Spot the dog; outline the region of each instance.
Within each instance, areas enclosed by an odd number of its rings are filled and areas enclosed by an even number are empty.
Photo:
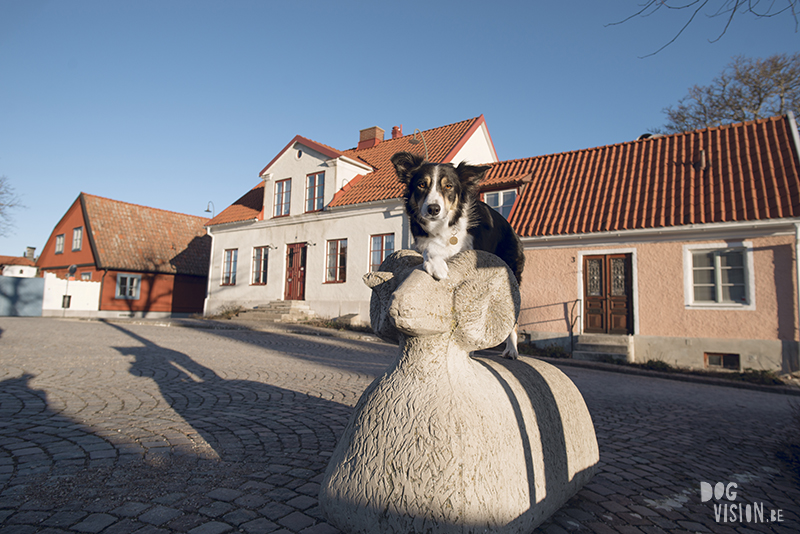
[[[490,167],[469,165],[463,162],[457,165],[429,163],[421,156],[407,152],[398,152],[390,158],[400,182],[406,185],[404,206],[417,251],[423,255],[423,268],[437,281],[448,277],[447,259],[464,250],[482,250],[499,256],[510,268],[519,283],[524,269],[525,259],[521,241],[504,217],[479,199],[478,184]],[[516,325],[507,340],[503,356],[512,360],[518,357]]]

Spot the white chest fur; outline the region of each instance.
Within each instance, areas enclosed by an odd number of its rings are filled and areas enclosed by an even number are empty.
[[[415,242],[415,247],[423,256],[423,268],[436,279],[442,279],[447,277],[448,268],[445,261],[461,251],[473,249],[473,238],[467,231],[467,217],[462,217],[454,226],[448,226],[447,219],[428,223],[426,230],[430,235],[426,237],[416,237]]]

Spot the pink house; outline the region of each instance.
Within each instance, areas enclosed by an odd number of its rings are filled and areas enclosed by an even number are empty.
[[[630,361],[660,360],[682,367],[714,369],[767,369],[786,372],[798,369],[798,243],[800,239],[800,170],[798,128],[792,115],[665,136],[648,136],[632,142],[566,153],[495,163],[484,185],[510,183],[519,194],[508,217],[524,241],[527,259],[522,288],[523,306],[519,323],[523,335],[539,345],[558,344],[573,351],[574,358],[624,358]]]

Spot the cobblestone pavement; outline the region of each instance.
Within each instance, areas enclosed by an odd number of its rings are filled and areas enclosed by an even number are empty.
[[[193,534],[290,532],[308,534],[335,533],[319,512],[316,499],[321,473],[361,391],[391,362],[396,348],[381,343],[274,331],[219,330],[35,318],[0,318],[0,530],[3,534],[36,532],[125,533],[189,532]],[[785,440],[798,397],[562,366],[584,395],[594,420],[601,453],[600,471],[594,479],[538,530],[552,534],[571,532],[646,534],[689,532],[799,532],[800,490],[791,470],[776,455]],[[728,500],[701,502],[700,483],[736,483],[734,503],[764,511],[765,523],[714,516]]]

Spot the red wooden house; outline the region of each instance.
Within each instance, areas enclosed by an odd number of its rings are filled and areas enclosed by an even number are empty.
[[[210,248],[210,238],[203,227],[208,219],[113,200],[81,193],[55,227],[37,261],[39,271],[54,273],[61,278],[69,277],[70,266],[75,266],[74,280],[102,282],[98,316],[162,316],[202,313],[207,282]]]

